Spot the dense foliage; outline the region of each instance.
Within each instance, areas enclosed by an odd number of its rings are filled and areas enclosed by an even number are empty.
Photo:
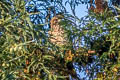
[[[97,0],[91,2],[87,0],[66,0],[65,4],[69,4],[73,14],[69,14],[65,8],[63,0],[6,0],[1,0],[0,3],[0,79],[5,80],[10,80],[14,79],[27,80],[68,80],[73,78],[77,80],[83,79],[108,80],[116,80],[120,78],[120,54],[119,56],[120,50],[120,21],[119,14],[120,10],[118,0],[97,4]],[[64,35],[67,39],[67,43],[64,45],[57,45],[50,40],[50,36],[49,31],[51,31],[51,27],[50,22],[54,16],[58,16],[59,14],[63,17],[57,25],[61,27],[64,31]],[[77,17],[75,12],[77,5],[81,4],[85,4],[89,6],[88,15],[81,18]],[[84,72],[86,77],[82,78],[80,72]],[[106,3],[112,4],[105,7],[100,7],[107,4],[103,4]],[[60,33],[58,29],[57,33]],[[91,5],[93,7],[91,10]],[[103,0],[98,0],[101,1]]]

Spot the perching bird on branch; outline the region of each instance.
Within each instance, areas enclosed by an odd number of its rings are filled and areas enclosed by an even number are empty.
[[[62,25],[60,25],[61,20],[62,22],[63,16],[61,15],[57,15],[53,17],[50,22],[51,30],[48,32],[50,36],[50,41],[54,44],[58,46],[61,46],[66,45],[67,41],[67,37],[66,39],[64,28],[63,30]]]

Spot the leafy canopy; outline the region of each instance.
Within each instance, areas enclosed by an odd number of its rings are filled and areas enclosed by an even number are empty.
[[[96,80],[103,79],[107,80],[112,79],[119,79],[120,59],[119,52],[120,54],[120,35],[119,37],[120,29],[119,13],[120,9],[116,6],[118,6],[117,2],[112,2],[115,7],[114,11],[110,6],[107,7],[101,12],[94,10],[89,10],[87,15],[82,18],[77,17],[75,12],[76,6],[82,4],[98,6],[94,2],[90,3],[86,0],[85,1],[79,0],[68,0],[64,3],[70,5],[73,15],[69,14],[63,4],[63,0],[37,0],[39,1],[33,0],[1,0],[0,3],[0,79],[6,79],[4,80],[15,79],[22,79],[29,80],[34,79],[42,80],[40,79],[47,80],[63,80],[72,78],[78,79],[82,79],[80,74],[76,73],[79,71],[85,71],[85,78],[94,79]],[[50,41],[50,35],[47,33],[51,30],[50,21],[53,17],[57,15],[57,14],[65,16],[61,20],[59,24],[65,32],[64,36],[67,36],[68,44],[61,46],[55,44]],[[117,11],[117,15],[115,14]]]

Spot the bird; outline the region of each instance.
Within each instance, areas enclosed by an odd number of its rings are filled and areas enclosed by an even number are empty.
[[[65,31],[60,23],[64,17],[64,16],[59,14],[59,15],[54,16],[51,20],[50,23],[50,27],[51,25],[50,29],[51,28],[49,32],[47,33],[50,35],[50,39],[49,37],[51,43],[52,43],[58,46],[62,46],[66,45],[67,41],[67,37],[65,35]]]

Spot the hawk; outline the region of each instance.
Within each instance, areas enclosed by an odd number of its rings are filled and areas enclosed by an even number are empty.
[[[62,25],[60,25],[61,20],[62,22],[63,16],[61,15],[57,15],[53,17],[50,22],[51,29],[50,30],[48,33],[50,36],[50,42],[51,42],[56,45],[58,46],[62,46],[66,44],[67,42],[67,40],[64,29],[63,30]]]

